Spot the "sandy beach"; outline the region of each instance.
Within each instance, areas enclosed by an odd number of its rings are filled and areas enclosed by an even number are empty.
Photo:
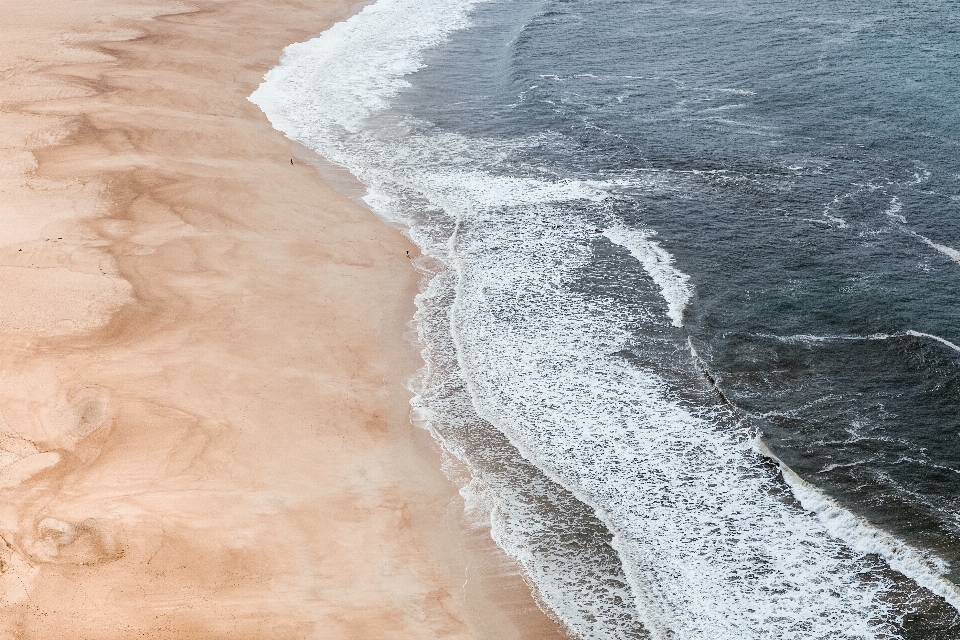
[[[456,488],[441,472],[441,451],[427,433],[411,425],[405,380],[422,365],[406,335],[419,282],[407,256],[417,251],[400,233],[324,182],[247,98],[286,45],[318,33],[351,11],[351,2],[332,0],[259,2],[232,0],[191,3],[96,0],[71,3],[0,1],[0,413],[0,638],[304,639],[309,638],[562,638],[564,632],[538,609],[515,564],[494,546],[485,530],[466,526]]]

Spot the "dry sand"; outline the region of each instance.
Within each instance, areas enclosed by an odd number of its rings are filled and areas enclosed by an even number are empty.
[[[537,609],[514,565],[477,531],[464,527],[457,492],[440,472],[440,452],[427,434],[411,426],[404,380],[421,365],[404,336],[417,280],[405,253],[415,248],[362,207],[332,190],[304,163],[290,164],[291,146],[246,99],[287,44],[319,32],[350,11],[349,1],[227,0],[188,4],[126,0],[0,0],[0,490],[0,638],[188,638],[192,639],[355,638],[559,638],[561,630]]]

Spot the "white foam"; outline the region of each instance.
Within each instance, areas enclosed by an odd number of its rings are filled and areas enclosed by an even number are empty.
[[[821,335],[799,334],[787,336],[780,336],[768,334],[754,334],[760,337],[772,338],[787,343],[818,343],[836,341],[869,341],[886,340],[906,336],[920,337],[934,340],[960,353],[960,346],[946,339],[936,335],[912,330],[908,330],[901,333],[889,334],[880,333],[865,335]]]
[[[913,174],[913,180],[907,183],[909,185],[917,185],[921,184],[929,179],[931,175],[931,171],[925,168],[921,168]]]
[[[510,291],[525,290],[546,265],[541,252],[527,258],[535,268],[523,271],[499,269],[462,241],[459,247],[461,284],[453,314],[462,359],[479,414],[509,435],[524,455],[595,508],[613,532],[646,626],[656,638],[807,638],[825,634],[848,638],[872,638],[882,631],[874,620],[884,618],[883,585],[865,586],[859,576],[868,567],[857,558],[845,557],[841,545],[818,522],[770,495],[776,483],[739,440],[742,434],[728,431],[670,400],[662,381],[653,373],[619,365],[601,354],[627,338],[611,325],[611,319],[553,289],[537,306],[511,297]]]
[[[296,140],[310,146],[328,133],[330,128],[339,127],[349,132],[356,132],[365,118],[388,107],[390,99],[410,84],[403,78],[422,66],[424,52],[446,40],[450,33],[468,26],[467,12],[480,0],[380,0],[345,21],[338,23],[317,37],[306,42],[293,44],[285,48],[279,65],[267,73],[262,84],[249,98],[267,114],[274,127]]]
[[[955,262],[960,263],[960,251],[951,247],[939,244],[934,242],[922,235],[916,234],[924,243],[950,258]]]
[[[562,180],[548,182],[535,179],[493,175],[486,171],[427,171],[417,178],[421,188],[427,191],[434,200],[454,200],[462,206],[472,203],[484,208],[527,206],[555,202],[570,202],[580,200],[598,202],[609,197],[605,190],[611,183],[600,181]]]
[[[903,208],[902,204],[896,196],[891,198],[889,207],[883,212],[888,216],[903,224],[907,223],[906,218],[901,213]]]
[[[755,447],[759,453],[775,461],[796,497],[806,509],[817,514],[818,518],[832,535],[843,540],[852,548],[862,553],[879,555],[893,568],[913,580],[921,586],[942,597],[955,608],[960,609],[960,588],[942,576],[949,571],[949,563],[933,554],[919,550],[874,526],[842,507],[834,499],[801,478],[771,452],[761,440],[755,440]]]
[[[798,334],[786,336],[780,336],[769,334],[755,334],[759,337],[763,337],[772,338],[787,343],[809,343],[807,344],[837,341],[865,341],[886,340],[901,334],[891,335],[893,334],[876,333],[878,334],[860,335],[824,335]]]
[[[537,473],[510,447],[470,446],[479,438],[486,441],[495,430],[481,421],[471,409],[472,402],[456,372],[458,368],[444,300],[450,299],[455,282],[448,271],[433,278],[417,299],[417,330],[425,366],[410,389],[417,393],[413,401],[414,417],[469,469],[470,476],[463,476],[463,465],[445,464],[445,472],[461,486],[470,519],[480,525],[489,525],[494,541],[521,563],[542,602],[560,616],[573,637],[606,640],[647,637],[638,621],[629,584],[625,580],[619,560],[602,540],[591,539],[592,523],[581,514],[588,509]],[[585,529],[588,535],[571,541],[570,531]]]
[[[956,351],[960,352],[960,346],[942,337],[927,333],[919,332],[913,330],[909,330],[905,333],[917,337],[922,337],[934,340]]]
[[[684,311],[693,294],[693,287],[689,284],[690,276],[674,267],[674,257],[652,238],[657,234],[655,230],[633,230],[619,227],[604,230],[603,234],[612,242],[627,249],[636,258],[658,286],[668,305],[667,314],[675,327],[682,327]]]
[[[816,637],[871,638],[888,631],[878,620],[891,619],[883,578],[866,584],[860,576],[871,569],[869,563],[850,553],[818,521],[772,497],[777,482],[751,453],[743,432],[694,414],[669,398],[664,382],[654,373],[634,369],[605,356],[630,338],[618,328],[617,310],[590,304],[561,285],[590,258],[581,229],[565,225],[542,237],[547,221],[559,218],[555,202],[509,210],[490,210],[452,197],[445,206],[464,225],[448,258],[458,273],[457,299],[451,312],[461,365],[478,413],[508,435],[523,455],[593,508],[612,531],[645,625],[658,638]],[[492,255],[490,245],[502,250]]]
[[[848,224],[845,219],[833,215],[831,211],[834,205],[838,205],[843,200],[849,197],[851,194],[846,194],[842,196],[836,196],[831,202],[824,206],[824,209],[822,214],[825,219],[831,223],[836,224],[839,228],[843,229],[848,227]]]

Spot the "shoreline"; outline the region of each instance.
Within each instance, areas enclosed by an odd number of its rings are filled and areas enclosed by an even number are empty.
[[[0,139],[5,152],[0,274],[10,286],[0,295],[0,320],[3,391],[0,397],[0,534],[4,542],[0,578],[1,638],[215,638],[336,638],[365,637],[564,638],[561,629],[538,609],[515,564],[481,531],[468,529],[456,489],[440,470],[440,450],[428,433],[410,424],[409,394],[401,383],[422,364],[405,338],[418,280],[404,253],[414,247],[366,208],[330,188],[247,98],[286,46],[324,30],[357,8],[352,2],[262,7],[241,1],[154,4],[99,0],[66,9],[0,1],[16,32],[0,49]]]

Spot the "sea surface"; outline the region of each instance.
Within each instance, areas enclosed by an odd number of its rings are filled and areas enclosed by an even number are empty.
[[[422,285],[415,322],[426,366],[413,383],[415,419],[441,441],[475,522],[488,524],[496,542],[520,561],[544,607],[579,638],[734,639],[960,638],[960,189],[960,2],[914,0],[812,3],[795,0],[379,0],[318,37],[290,47],[253,97],[278,129],[355,174],[367,186],[366,203],[420,245]]]

